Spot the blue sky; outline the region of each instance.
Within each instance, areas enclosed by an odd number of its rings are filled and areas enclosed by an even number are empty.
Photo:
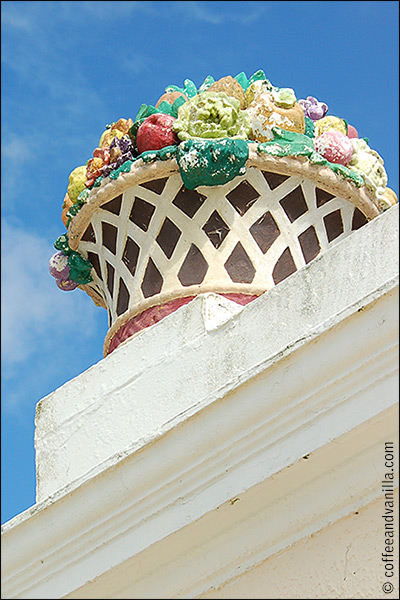
[[[107,124],[122,117],[134,119],[141,104],[155,104],[168,84],[180,86],[189,77],[198,87],[209,74],[216,79],[244,71],[248,77],[261,68],[274,85],[293,88],[298,99],[312,95],[329,104],[329,113],[347,119],[384,159],[390,186],[398,194],[398,2],[185,2],[20,2],[1,2],[2,30],[2,357],[2,523],[35,503],[34,422],[35,406],[40,399],[102,359],[102,348],[107,329],[107,314],[80,291],[60,292],[47,270],[55,239],[64,232],[60,211],[71,171],[88,160]]]

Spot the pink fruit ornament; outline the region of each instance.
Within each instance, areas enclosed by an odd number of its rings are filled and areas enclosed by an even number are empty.
[[[317,152],[330,162],[346,166],[351,160],[353,153],[353,147],[349,138],[338,130],[327,130],[314,140],[314,145]]]
[[[156,113],[149,116],[142,122],[137,131],[136,140],[136,145],[139,153],[152,150],[158,150],[168,146],[178,144],[180,140],[172,128],[175,118],[169,115],[161,113]]]
[[[347,132],[347,137],[351,139],[358,138],[359,136],[357,131],[355,127],[349,124],[348,123]]]

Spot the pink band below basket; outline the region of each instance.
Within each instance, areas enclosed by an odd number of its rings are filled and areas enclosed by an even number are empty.
[[[195,296],[189,296],[191,297],[179,298],[163,304],[152,307],[137,315],[124,324],[120,328],[111,339],[106,355],[111,353],[121,344],[131,337],[143,330],[158,322],[182,306],[193,300]],[[241,305],[245,305],[259,297],[255,295],[249,295],[237,293],[228,293],[226,294],[219,294],[227,299],[237,303]]]

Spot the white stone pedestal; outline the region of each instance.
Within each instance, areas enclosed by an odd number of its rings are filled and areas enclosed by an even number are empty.
[[[246,307],[239,307],[212,293],[200,296],[126,344],[73,380],[39,402],[36,416],[37,504],[3,526],[3,598],[196,598],[228,583],[299,542],[382,498],[385,441],[398,445],[397,405],[398,399],[398,205],[363,227]],[[378,563],[369,597],[382,598],[383,567]],[[385,546],[370,549],[379,557]],[[398,486],[395,460],[393,487]],[[268,598],[266,589],[253,597]]]

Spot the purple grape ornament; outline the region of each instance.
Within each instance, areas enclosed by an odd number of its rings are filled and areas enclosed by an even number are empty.
[[[302,106],[305,116],[309,118],[313,121],[319,120],[325,116],[328,110],[328,107],[326,103],[318,101],[315,97],[309,96],[305,99],[301,99],[297,101]]]
[[[110,154],[110,160],[109,164],[104,167],[103,172],[103,176],[106,177],[114,170],[120,167],[124,163],[129,160],[134,160],[134,146],[131,139],[128,135],[125,135],[120,138],[115,137],[111,143],[109,148]]]
[[[49,271],[51,276],[55,278],[57,286],[64,291],[71,291],[78,287],[78,283],[69,278],[70,271],[70,267],[68,263],[68,256],[63,253],[62,251],[58,251],[50,258],[49,263]]]
[[[49,269],[50,275],[56,279],[64,279],[68,278],[70,272],[70,268],[68,264],[68,257],[63,252],[59,251],[50,258],[49,263]]]
[[[56,283],[59,288],[64,291],[72,291],[77,288],[79,284],[76,282],[66,277],[67,278],[60,279],[56,279]]]

